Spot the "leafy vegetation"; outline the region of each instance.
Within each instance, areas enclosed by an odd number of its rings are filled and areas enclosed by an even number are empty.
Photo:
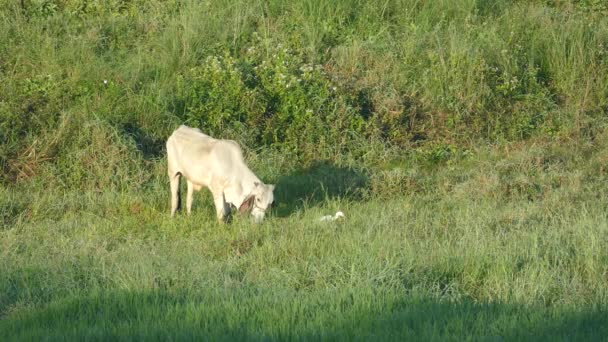
[[[344,0],[258,1],[23,0],[0,3],[0,311],[0,340],[79,339],[393,339],[601,339],[606,335],[608,303],[608,229],[605,185],[608,177],[608,10],[603,1],[485,1]],[[208,193],[197,194],[193,216],[169,219],[164,141],[182,123],[198,127],[212,135],[239,141],[253,170],[266,182],[276,183],[277,207],[266,223],[254,226],[243,216],[226,226],[216,225]],[[347,215],[344,221],[321,223],[317,218],[341,210]]]

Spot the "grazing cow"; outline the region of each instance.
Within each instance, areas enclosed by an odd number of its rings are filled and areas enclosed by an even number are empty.
[[[199,191],[204,185],[212,192],[218,220],[224,222],[231,210],[231,205],[235,206],[242,213],[250,210],[256,222],[261,222],[274,199],[273,195],[274,185],[263,184],[247,166],[244,161],[241,149],[235,141],[229,140],[216,139],[204,134],[198,129],[182,125],[174,131],[167,141],[168,173],[170,179],[171,197],[171,216],[175,215],[178,205],[180,176],[184,176],[187,181],[187,213],[190,214],[193,196],[193,191]]]

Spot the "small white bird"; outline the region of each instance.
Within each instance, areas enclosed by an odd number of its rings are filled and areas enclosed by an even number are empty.
[[[338,211],[334,216],[330,215],[327,215],[320,218],[320,221],[334,221],[345,217],[344,213],[342,211]]]

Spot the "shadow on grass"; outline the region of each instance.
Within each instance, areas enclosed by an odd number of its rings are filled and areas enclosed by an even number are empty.
[[[130,123],[126,123],[122,128],[124,133],[132,138],[136,144],[137,148],[142,154],[143,158],[149,160],[158,158],[163,156],[165,147],[165,141],[156,138],[151,136],[139,127]]]
[[[309,167],[281,177],[277,181],[275,193],[275,201],[278,205],[273,210],[275,215],[281,217],[288,216],[301,208],[305,205],[314,206],[327,199],[332,199],[339,198],[351,200],[357,200],[361,198],[364,190],[367,188],[369,179],[363,170],[353,168],[339,167],[325,161],[317,161]]]
[[[134,340],[372,340],[602,340],[608,333],[608,316],[606,310],[594,309],[574,312],[563,310],[495,303],[483,304],[465,300],[450,302],[419,296],[389,294],[370,291],[358,292],[353,289],[338,289],[301,292],[290,290],[240,288],[203,290],[196,293],[176,292],[159,289],[146,292],[105,292],[60,299],[36,309],[31,307],[21,312],[12,313],[0,321],[0,337],[3,341],[20,340]]]

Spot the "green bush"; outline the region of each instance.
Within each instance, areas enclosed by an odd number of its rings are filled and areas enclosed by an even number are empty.
[[[307,62],[305,57],[288,48],[279,46],[268,55],[254,45],[247,49],[244,57],[237,59],[227,54],[207,57],[201,65],[193,68],[177,78],[176,102],[183,104],[183,120],[190,125],[200,127],[211,135],[224,136],[228,135],[253,145],[264,145],[305,152],[307,147],[317,149],[312,145],[322,142],[329,144],[341,144],[344,130],[365,134],[365,120],[348,102],[348,96],[334,85],[322,66]]]

